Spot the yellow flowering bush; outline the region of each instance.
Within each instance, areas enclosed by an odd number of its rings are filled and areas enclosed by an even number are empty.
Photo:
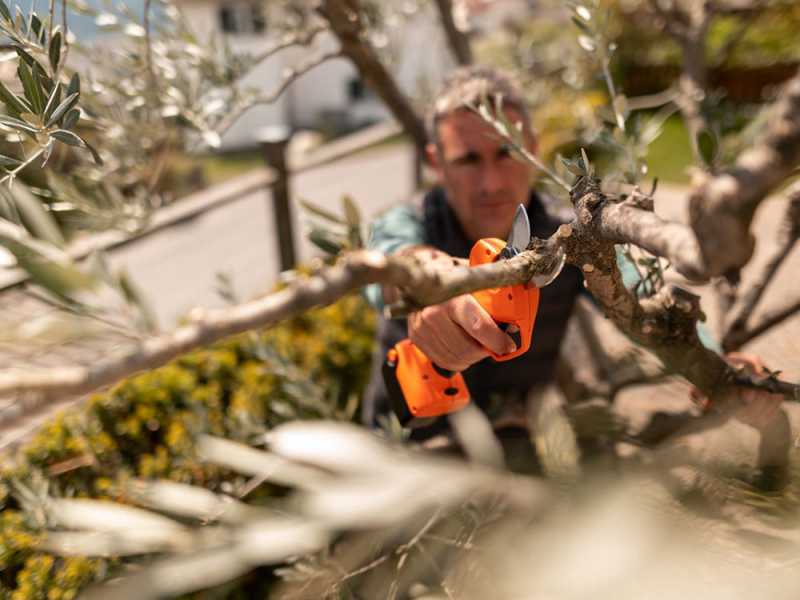
[[[351,418],[368,377],[374,330],[374,315],[359,296],[348,297],[333,305],[307,313],[264,332],[246,334],[182,357],[165,367],[130,378],[50,421],[19,452],[18,463],[0,472],[0,600],[74,599],[81,588],[104,575],[115,563],[106,560],[57,557],[38,551],[42,524],[13,491],[20,485],[33,489],[29,482],[39,472],[48,479],[48,494],[125,500],[125,481],[131,478],[162,478],[229,491],[247,482],[221,469],[201,463],[194,454],[193,439],[200,432],[246,441],[283,421],[299,418]],[[261,597],[270,577],[249,577],[242,580],[242,597]],[[252,502],[275,491],[267,485],[247,497]]]

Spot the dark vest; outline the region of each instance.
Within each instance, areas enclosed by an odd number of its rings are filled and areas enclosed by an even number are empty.
[[[567,265],[553,283],[541,289],[539,307],[530,351],[521,356],[507,362],[496,362],[488,358],[473,365],[462,373],[473,400],[485,410],[495,394],[510,398],[522,399],[530,388],[548,383],[553,379],[561,342],[576,299],[583,289],[583,280],[579,270]],[[435,187],[424,196],[420,207],[426,243],[456,257],[467,258],[474,242],[466,237],[441,188]],[[372,376],[364,398],[362,418],[366,425],[375,426],[378,416],[389,413],[388,399],[380,368],[389,349],[407,336],[406,320],[387,320],[379,317],[377,338],[378,344],[373,360]],[[528,209],[532,233],[535,237],[546,238],[553,234],[559,225],[567,221],[571,215],[558,212],[553,201],[545,200],[534,192],[531,196]],[[439,419],[434,426],[414,431],[413,439],[423,439],[440,432],[446,427],[446,419]]]

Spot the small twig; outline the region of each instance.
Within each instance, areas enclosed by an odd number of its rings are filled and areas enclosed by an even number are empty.
[[[143,11],[143,20],[145,32],[145,47],[146,67],[151,86],[151,92],[157,93],[157,83],[153,69],[152,58],[152,48],[151,37],[150,16],[151,0],[145,0]]]
[[[335,586],[338,589],[344,582],[367,572],[375,568],[389,559],[391,555],[387,554],[381,556],[364,566],[354,571],[348,573],[342,576]]]
[[[52,40],[53,32],[53,26],[55,15],[55,0],[49,0],[49,12],[48,35],[48,41]],[[62,0],[63,3],[66,3],[66,0]]]
[[[606,85],[609,93],[613,112],[615,116],[616,124],[620,131],[624,133],[625,131],[625,121],[624,117],[619,110],[616,100],[617,96],[614,82],[611,76],[609,66],[609,59],[604,49],[603,53],[603,57],[601,60],[601,67]]]
[[[67,0],[61,0],[62,12],[62,18],[63,36],[62,40],[63,46],[62,56],[59,65],[65,64],[70,47],[67,14]]]
[[[455,539],[446,538],[435,534],[425,533],[424,539],[440,543],[449,546],[469,551],[481,549],[477,545],[471,542],[467,541],[462,542]]]
[[[741,41],[747,32],[758,19],[758,12],[765,7],[766,2],[762,0],[757,2],[750,8],[756,13],[755,17],[751,14],[745,16],[739,28],[732,34],[728,38],[710,62],[713,68],[720,68],[730,57],[733,50]]]
[[[337,50],[322,54],[305,62],[299,67],[286,72],[283,79],[282,83],[275,88],[272,92],[257,97],[240,106],[223,119],[216,127],[216,132],[221,135],[228,131],[239,118],[248,110],[258,105],[272,103],[285,91],[287,87],[297,79],[314,68],[331,59],[341,56],[341,51]]]
[[[514,151],[525,160],[547,175],[553,181],[563,189],[568,192],[571,190],[571,186],[548,167],[535,155],[530,152],[515,139],[500,120],[493,116],[488,116],[478,110],[473,111],[479,116],[488,124],[492,126],[505,142],[509,144]]]
[[[400,554],[409,550],[418,544],[421,539],[438,521],[442,512],[441,508],[438,508],[418,532],[407,542],[401,545],[396,549],[395,553]]]
[[[670,103],[674,103],[678,93],[674,87],[670,87],[665,90],[657,93],[629,98],[626,100],[631,111],[656,108]]]
[[[6,172],[6,173],[0,180],[0,186],[8,181],[13,182],[13,179],[24,169],[32,164],[37,158],[43,154],[45,147],[40,147],[37,151],[28,158],[21,164],[12,170]]]
[[[758,323],[749,329],[734,333],[733,330],[727,337],[722,347],[726,350],[733,350],[741,347],[756,338],[764,334],[771,329],[785,320],[800,312],[800,299],[796,299],[783,307],[766,313]]]
[[[326,26],[319,25],[312,28],[307,31],[298,33],[284,37],[283,41],[271,46],[260,54],[256,55],[253,59],[253,68],[274,55],[283,50],[293,46],[309,46],[320,33],[331,30]]]
[[[658,0],[649,0],[649,5],[661,19],[665,30],[670,36],[679,41],[683,40],[686,34],[686,29],[677,25],[678,22],[671,13],[662,8]]]
[[[131,331],[126,325],[117,322],[93,311],[91,307],[80,305],[73,305],[53,299],[33,288],[27,288],[26,293],[37,300],[46,304],[56,309],[68,312],[78,317],[91,319],[103,325],[112,329],[117,333],[129,339],[137,342],[141,340],[141,336]]]

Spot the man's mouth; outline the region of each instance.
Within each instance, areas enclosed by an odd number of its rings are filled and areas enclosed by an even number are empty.
[[[477,201],[477,206],[482,209],[497,209],[506,206],[510,205],[509,201],[505,199],[486,199]]]

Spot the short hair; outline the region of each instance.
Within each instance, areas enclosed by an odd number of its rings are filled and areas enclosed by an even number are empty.
[[[441,120],[455,111],[473,106],[477,106],[485,99],[493,104],[501,99],[503,108],[512,108],[521,114],[524,127],[529,128],[530,124],[528,107],[520,88],[515,79],[507,72],[487,66],[475,65],[457,68],[446,77],[426,116],[426,127],[429,140],[439,146],[438,126]]]

